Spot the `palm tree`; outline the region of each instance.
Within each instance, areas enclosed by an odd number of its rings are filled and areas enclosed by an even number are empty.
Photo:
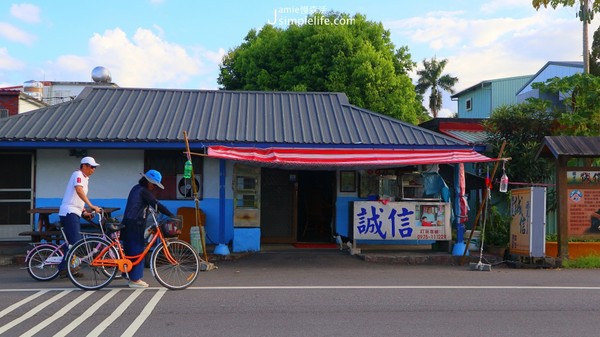
[[[432,114],[433,118],[437,118],[438,113],[442,105],[442,90],[454,94],[454,90],[453,86],[458,82],[458,78],[447,74],[441,75],[448,61],[445,59],[439,61],[434,57],[429,61],[426,59],[423,60],[423,69],[416,71],[419,78],[415,89],[420,95],[424,95],[427,90],[430,89],[429,104],[429,108]]]
[[[582,41],[583,39],[583,59],[584,73],[590,73],[590,59],[589,54],[588,31],[588,27],[595,13],[600,12],[600,0],[579,0],[580,9],[576,16],[579,17],[582,22],[583,26]],[[532,0],[533,7],[537,10],[542,6],[546,7],[549,5],[555,9],[559,5],[566,7],[573,7],[577,1],[573,0]]]

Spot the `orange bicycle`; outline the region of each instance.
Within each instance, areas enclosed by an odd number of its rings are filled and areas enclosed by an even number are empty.
[[[118,272],[127,273],[144,259],[154,246],[150,258],[150,268],[153,275],[160,284],[169,289],[175,290],[184,289],[191,285],[198,276],[199,268],[199,259],[193,247],[186,242],[173,237],[181,230],[181,218],[168,218],[157,222],[156,211],[150,207],[150,213],[153,224],[147,229],[150,233],[149,243],[141,254],[133,256],[126,256],[119,238],[119,231],[124,227],[121,223],[107,222],[103,225],[106,232],[111,235],[103,237],[91,237],[83,238],[72,246],[67,256],[67,268],[69,278],[74,285],[85,290],[95,290],[103,288],[111,282]]]

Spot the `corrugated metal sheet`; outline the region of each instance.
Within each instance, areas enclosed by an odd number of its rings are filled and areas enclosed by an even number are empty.
[[[561,156],[584,157],[600,157],[600,137],[565,136],[546,136],[538,153],[538,156],[548,156],[551,154],[555,157]]]
[[[354,146],[369,145],[403,147],[449,147],[462,148],[466,145],[452,138],[376,113],[350,105],[346,96],[340,93],[256,92],[92,87],[87,88],[73,101],[48,107],[5,119],[0,121],[0,142],[3,149],[17,142],[34,142],[56,147],[67,146],[61,143],[80,142],[100,143],[105,148],[129,146],[137,148],[149,147],[148,143],[180,143],[183,139],[183,131],[187,131],[191,147],[220,144],[305,145],[323,145]]]
[[[502,105],[516,104],[516,91],[529,81],[532,75],[519,76],[483,81],[451,96],[452,99],[458,101],[458,114],[459,118],[488,118],[494,109]],[[467,111],[466,103],[470,99],[471,109]]]
[[[471,144],[486,144],[487,142],[488,133],[485,131],[478,131],[456,130],[444,130],[443,133],[447,134],[466,143]]]

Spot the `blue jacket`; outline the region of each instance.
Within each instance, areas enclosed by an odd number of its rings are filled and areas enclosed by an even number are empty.
[[[148,205],[158,210],[159,212],[168,216],[173,216],[173,214],[163,205],[156,199],[152,192],[142,185],[138,184],[131,189],[128,197],[123,219],[125,221],[130,223],[134,221],[145,223],[146,216],[148,215]]]

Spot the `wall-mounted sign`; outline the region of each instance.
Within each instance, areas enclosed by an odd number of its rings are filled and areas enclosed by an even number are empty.
[[[353,227],[354,240],[429,240],[448,241],[452,239],[450,222],[451,208],[450,203],[438,202],[390,202],[367,201],[363,202],[354,202],[353,214],[354,218]]]

